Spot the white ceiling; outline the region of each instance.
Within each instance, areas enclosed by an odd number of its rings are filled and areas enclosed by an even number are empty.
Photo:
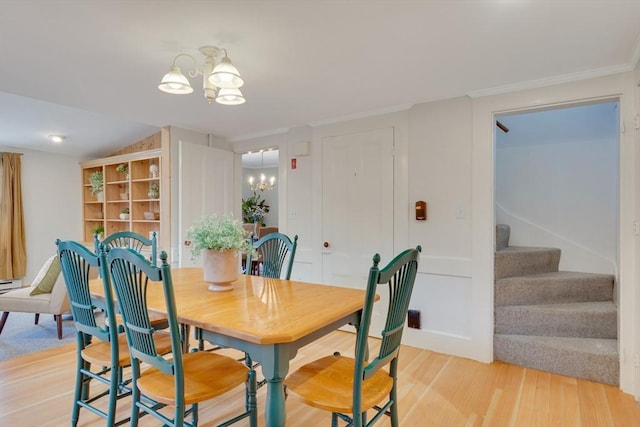
[[[279,164],[279,150],[270,149],[265,151],[243,153],[242,158],[242,164],[244,168],[253,169],[278,168]]]
[[[162,126],[171,125],[237,140],[277,132],[292,127],[323,122],[499,88],[525,87],[632,70],[640,56],[640,0],[597,0],[335,1],[48,1],[0,0],[0,146],[22,147],[84,157],[103,156],[155,132]],[[224,46],[246,82],[242,89],[247,101],[244,105],[231,107],[205,103],[198,79],[193,79],[194,94],[178,96],[161,93],[156,87],[177,53],[185,52],[201,58],[197,48],[204,45]],[[62,133],[68,138],[57,146],[44,138],[51,133]],[[190,63],[180,63],[184,72]]]

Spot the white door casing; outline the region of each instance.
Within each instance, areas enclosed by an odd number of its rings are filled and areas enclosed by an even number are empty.
[[[208,215],[215,214],[220,216],[234,211],[234,152],[211,147],[179,141],[179,208],[179,267],[202,266],[202,260],[193,260],[187,242],[187,231],[195,219]]]

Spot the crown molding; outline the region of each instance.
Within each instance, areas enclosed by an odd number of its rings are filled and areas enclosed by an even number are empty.
[[[542,87],[549,86],[611,75],[629,71],[633,69],[630,64],[623,64],[591,70],[586,71],[562,75],[541,79],[528,81],[507,85],[473,91],[466,93],[471,98],[476,98],[514,92]]]
[[[376,116],[409,110],[415,104],[402,104],[386,108],[348,115],[322,120],[310,122],[307,124],[312,127],[316,127],[324,125],[332,124],[359,119]]]

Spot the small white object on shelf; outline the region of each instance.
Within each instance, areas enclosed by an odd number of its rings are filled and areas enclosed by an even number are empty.
[[[146,211],[143,213],[146,220],[154,220],[155,215],[154,214],[153,212],[148,212]]]
[[[152,178],[157,178],[158,172],[158,166],[154,164],[151,164],[149,168],[150,173]]]

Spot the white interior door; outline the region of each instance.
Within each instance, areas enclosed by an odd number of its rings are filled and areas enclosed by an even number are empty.
[[[323,237],[322,266],[324,283],[361,288],[365,285],[373,255],[379,252],[384,262],[390,261],[393,255],[393,205],[394,201],[393,172],[394,167],[393,154],[394,136],[392,127],[363,132],[322,138],[323,191],[322,198]]]
[[[234,156],[233,152],[196,144],[180,141],[178,149],[179,153],[179,208],[179,267],[201,266],[201,260],[192,261],[187,241],[186,234],[193,221],[203,216],[212,214],[221,215],[234,212]]]

